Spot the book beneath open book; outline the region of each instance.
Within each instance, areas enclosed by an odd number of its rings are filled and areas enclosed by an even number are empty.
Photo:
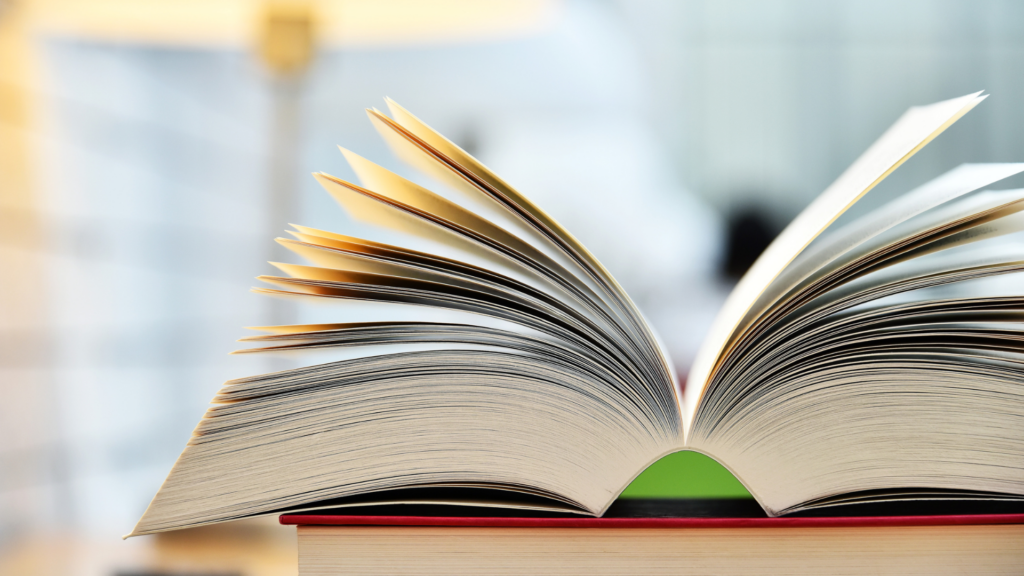
[[[257,515],[349,505],[417,503],[510,507],[601,516],[636,475],[666,454],[688,449],[710,455],[735,474],[769,515],[854,503],[908,499],[1024,500],[1024,283],[1024,244],[1012,234],[1024,228],[1024,190],[985,191],[989,185],[1024,170],[1024,164],[965,164],[847,224],[835,224],[840,215],[898,166],[983,99],[979,93],[909,110],[777,238],[736,286],[703,344],[682,392],[664,349],[641,314],[611,275],[568,231],[482,164],[390,100],[391,117],[370,109],[370,119],[398,157],[445,185],[441,196],[343,149],[361,185],[318,173],[318,181],[355,218],[408,235],[417,250],[300,226],[281,242],[309,264],[276,264],[283,276],[263,276],[264,293],[282,297],[375,303],[375,321],[264,327],[246,353],[323,348],[338,353],[333,362],[226,382],[132,535],[152,533]]]
[[[767,518],[752,500],[619,500],[600,518],[535,513],[517,516],[515,511],[492,511],[490,515],[463,515],[469,509],[438,506],[382,506],[282,515],[280,523],[297,526],[299,576],[350,574],[372,575],[541,574],[631,575],[740,575],[899,574],[942,575],[1019,574],[1024,563],[1024,507],[1019,504],[960,502],[960,508],[969,514],[948,514],[958,508],[950,503],[912,502],[878,505],[896,516],[805,517]],[[937,505],[947,513],[918,515]],[[1000,514],[984,514],[985,509],[1000,508]]]

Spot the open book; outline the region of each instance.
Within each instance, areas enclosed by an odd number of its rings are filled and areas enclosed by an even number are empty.
[[[380,314],[373,321],[264,327],[245,353],[329,348],[338,354],[333,362],[226,382],[132,535],[144,534],[263,514],[372,503],[442,503],[572,512],[600,516],[632,479],[660,457],[682,449],[707,453],[736,474],[769,515],[854,502],[934,498],[1023,499],[1024,488],[1024,283],[1024,244],[1007,235],[1024,229],[1024,190],[984,191],[985,187],[1024,170],[1024,164],[964,164],[850,223],[835,227],[837,218],[886,176],[985,97],[979,93],[909,110],[778,237],[735,288],[706,339],[682,392],[669,359],[640,312],[605,268],[564,228],[485,166],[390,100],[390,116],[370,109],[370,119],[398,157],[446,186],[442,196],[343,149],[361,184],[317,173],[319,182],[353,217],[413,237],[417,250],[300,226],[280,241],[308,264],[274,264],[284,275],[261,277],[270,296],[371,303]]]

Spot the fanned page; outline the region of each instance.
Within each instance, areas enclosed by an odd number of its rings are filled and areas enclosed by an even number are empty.
[[[361,182],[357,185],[323,173],[314,177],[352,217],[399,234],[409,241],[396,245],[296,225],[280,242],[306,263],[273,263],[283,274],[259,277],[272,287],[256,290],[272,296],[374,306],[375,315],[343,322],[256,328],[265,334],[242,339],[256,347],[238,351],[245,354],[328,350],[337,361],[227,382],[134,531],[136,535],[282,511],[401,502],[506,507],[600,515],[639,472],[683,444],[679,391],[670,363],[641,314],[607,270],[564,228],[486,167],[390,100],[393,119],[371,109],[369,118],[398,156],[446,185],[445,195],[429,190],[343,148],[342,152]]]
[[[741,282],[723,310],[691,374],[688,388],[687,447],[715,457],[736,474],[770,515],[817,508],[897,500],[979,499],[1000,501],[1024,499],[1024,325],[1024,190],[983,190],[987,186],[1024,171],[1024,164],[964,164],[838,229],[830,224],[872,186],[980,100],[978,94],[910,110],[779,237]]]
[[[926,106],[911,108],[877,141],[791,223],[758,259],[733,290],[704,340],[687,379],[685,425],[689,429],[703,392],[733,344],[765,310],[753,306],[776,277],[826,228],[854,203],[906,160],[986,97],[980,92]]]

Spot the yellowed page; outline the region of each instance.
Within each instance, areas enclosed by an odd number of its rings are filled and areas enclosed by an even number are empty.
[[[346,149],[339,147],[349,164],[366,187],[376,193],[431,214],[438,216],[499,243],[511,250],[523,255],[527,259],[542,266],[567,283],[574,286],[593,301],[595,305],[601,306],[611,313],[600,296],[593,292],[587,284],[540,250],[499,226],[456,204]]]
[[[503,208],[509,205],[519,208],[518,212],[530,220],[535,227],[532,236],[537,239],[548,238],[556,241],[587,268],[596,273],[605,281],[616,286],[613,278],[579,241],[540,208],[477,160],[389,98],[387,103],[396,123],[478,178],[484,184],[490,188],[492,194],[505,200],[501,203]],[[424,161],[424,155],[415,153],[406,143],[395,139],[385,128],[387,118],[370,114],[371,118],[390,146],[403,160],[448,184],[466,196],[485,203],[496,201],[480,189],[478,184],[469,182],[445,165],[436,161]]]
[[[684,418],[684,431],[688,432],[705,387],[728,349],[756,317],[748,314],[753,304],[789,263],[816,237],[855,202],[922,147],[985,98],[980,92],[926,106],[911,108],[789,225],[758,259],[730,295],[705,339],[689,374],[684,404],[681,408]]]
[[[560,256],[566,257],[579,269],[585,273],[581,280],[594,283],[601,293],[608,296],[627,322],[624,327],[643,339],[664,372],[666,382],[679,402],[677,379],[667,353],[633,302],[614,278],[594,256],[569,232],[526,197],[477,160],[393,101],[387,99],[394,121],[375,110],[369,110],[371,120],[394,153],[405,162],[461,192],[474,206],[474,211],[480,209],[499,224],[529,240],[541,251],[550,243],[558,247],[558,253],[549,254],[559,262],[566,262]]]
[[[383,196],[366,191],[326,174],[313,174],[318,181],[346,210],[355,219],[415,237],[421,242],[427,242],[432,255],[437,254],[503,274],[537,288],[548,290],[561,288],[543,275],[507,254],[485,245],[457,232],[397,207],[394,203],[382,201]],[[380,246],[385,245],[294,225],[297,230],[346,241],[355,241]]]

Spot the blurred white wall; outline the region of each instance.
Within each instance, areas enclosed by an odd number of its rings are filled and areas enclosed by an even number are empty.
[[[43,68],[36,94],[38,122],[33,129],[38,211],[42,233],[35,250],[44,270],[38,290],[45,294],[46,306],[33,326],[7,336],[33,339],[41,350],[34,368],[39,379],[29,382],[8,373],[3,398],[13,409],[33,391],[38,397],[28,414],[20,411],[2,442],[0,521],[9,531],[33,524],[123,529],[148,499],[183,446],[220,382],[237,372],[225,360],[241,327],[261,318],[262,304],[245,290],[262,264],[260,248],[266,241],[265,189],[262,171],[266,136],[264,88],[245,54],[184,53],[103,45],[54,38],[40,39]]]
[[[826,186],[906,108],[987,88],[993,96],[893,176],[890,189],[906,189],[961,162],[1020,160],[1024,157],[1024,12],[1011,1],[880,2],[623,0],[566,3],[549,27],[528,38],[445,46],[332,50],[319,55],[303,87],[296,215],[268,214],[270,81],[253,56],[242,49],[178,49],[38,36],[40,79],[32,94],[39,121],[31,128],[41,241],[15,247],[39,258],[44,309],[35,328],[0,317],[5,353],[0,360],[0,540],[22,530],[61,526],[112,534],[128,530],[159,485],[222,380],[267,369],[260,360],[225,356],[244,325],[261,324],[267,313],[262,299],[245,291],[267,267],[272,233],[289,221],[359,235],[360,231],[306,174],[317,170],[352,177],[336,148],[337,143],[410,177],[390,156],[361,111],[389,95],[479,157],[553,213],[596,252],[638,300],[685,367],[724,293],[713,272],[720,249],[720,213],[753,201],[781,221],[791,216]],[[21,212],[7,211],[3,217],[21,222]],[[0,83],[19,81],[0,69]],[[3,116],[4,130],[22,129]]]
[[[614,3],[641,52],[654,87],[648,109],[681,182],[722,211],[750,202],[764,207],[782,226],[817,195],[907,108],[984,90],[993,95],[889,178],[887,188],[904,191],[962,162],[1021,161],[1024,147],[1024,3],[1011,0],[622,0]]]

